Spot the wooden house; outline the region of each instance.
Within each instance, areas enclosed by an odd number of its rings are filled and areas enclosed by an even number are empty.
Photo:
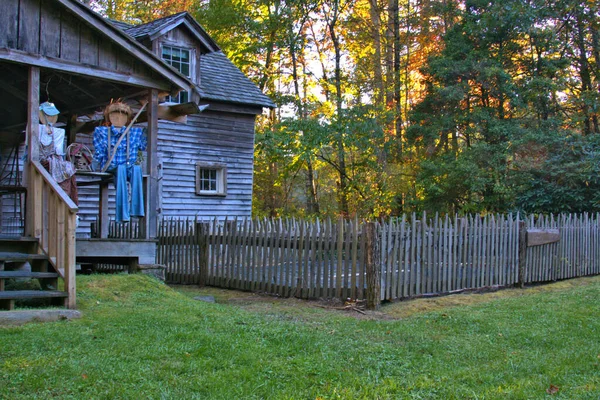
[[[157,223],[161,216],[248,216],[251,211],[252,165],[255,116],[265,107],[275,106],[225,56],[197,22],[187,12],[135,27],[108,21],[75,0],[1,0],[0,9],[0,149],[5,161],[0,179],[1,211],[13,210],[12,220],[18,221],[7,231],[0,227],[0,306],[11,308],[15,299],[30,297],[48,297],[75,307],[75,259],[153,261]],[[79,116],[93,114],[118,97],[147,104],[144,117],[148,140],[145,158],[146,217],[138,222],[143,228],[135,239],[107,238],[111,212],[111,178],[103,174],[81,176],[80,205],[76,206],[39,163],[38,122],[38,104],[49,99],[60,108],[70,142],[85,136],[78,132]],[[5,290],[4,280],[17,277],[39,278],[42,289],[56,289],[58,280],[64,280],[64,291],[49,290],[33,292]],[[76,240],[76,216],[78,212],[81,220]],[[166,94],[167,105],[159,103]],[[27,261],[30,268],[20,268]],[[159,121],[162,116],[172,121]]]

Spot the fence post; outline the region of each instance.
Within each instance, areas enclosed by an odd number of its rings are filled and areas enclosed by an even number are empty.
[[[363,226],[363,233],[366,238],[366,252],[365,256],[367,289],[366,287],[367,310],[375,310],[379,309],[381,296],[381,281],[380,277],[381,269],[378,250],[379,244],[376,229],[376,224],[373,222],[366,222]]]
[[[518,252],[519,256],[518,269],[518,281],[517,283],[520,288],[523,288],[525,283],[526,260],[527,246],[527,231],[526,222],[519,220],[519,243]]]
[[[196,238],[198,246],[199,256],[198,264],[199,270],[199,286],[205,286],[208,280],[208,235],[210,230],[209,223],[201,222],[196,222]]]

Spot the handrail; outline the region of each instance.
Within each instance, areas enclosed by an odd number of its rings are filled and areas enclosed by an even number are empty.
[[[27,216],[30,221],[28,225],[29,233],[39,240],[39,252],[47,255],[54,267],[63,278],[65,290],[68,294],[67,304],[68,308],[75,308],[76,302],[75,275],[76,264],[75,239],[77,206],[38,161],[31,161],[29,170],[28,185],[28,202],[29,208]]]
[[[78,213],[78,207],[72,200],[64,191],[58,184],[46,169],[37,161],[30,162],[36,167],[38,173],[40,173],[45,181],[61,199],[67,206],[72,213]]]

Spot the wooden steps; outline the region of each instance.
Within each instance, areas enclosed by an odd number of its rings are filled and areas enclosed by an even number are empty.
[[[58,278],[60,274],[51,272],[37,272],[23,271],[20,270],[16,271],[0,271],[0,279],[19,278],[39,279]]]
[[[13,310],[15,300],[45,299],[53,299],[53,305],[62,306],[66,306],[65,303],[68,297],[68,292],[57,291],[15,290],[9,291],[0,291],[0,309]]]
[[[57,291],[18,290],[17,290],[12,291],[4,291],[0,292],[0,300],[30,299],[53,298],[65,298],[68,296],[67,292]]]
[[[34,300],[36,301],[23,303],[29,305],[49,304],[56,306],[67,306],[68,293],[56,290],[58,286],[58,281],[61,276],[53,267],[46,255],[38,254],[38,242],[35,238],[22,238],[0,238],[0,309],[13,310],[15,306],[15,301],[23,301]]]

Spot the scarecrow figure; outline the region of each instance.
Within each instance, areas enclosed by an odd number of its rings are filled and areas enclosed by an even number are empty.
[[[45,102],[39,106],[39,121],[40,162],[50,173],[55,180],[69,196],[75,204],[78,204],[78,193],[76,184],[75,169],[73,165],[64,159],[65,153],[65,130],[54,126],[58,119],[59,111],[53,103]]]
[[[109,172],[115,174],[116,180],[116,210],[115,221],[120,222],[130,221],[130,216],[139,217],[144,217],[144,203],[142,185],[142,171],[138,154],[146,149],[147,141],[144,128],[132,126],[134,121],[131,121],[132,111],[127,104],[120,102],[115,102],[108,105],[104,112],[106,126],[97,127],[94,132],[93,142],[95,150],[94,159],[103,172]],[[129,200],[128,181],[131,185],[131,204]]]

